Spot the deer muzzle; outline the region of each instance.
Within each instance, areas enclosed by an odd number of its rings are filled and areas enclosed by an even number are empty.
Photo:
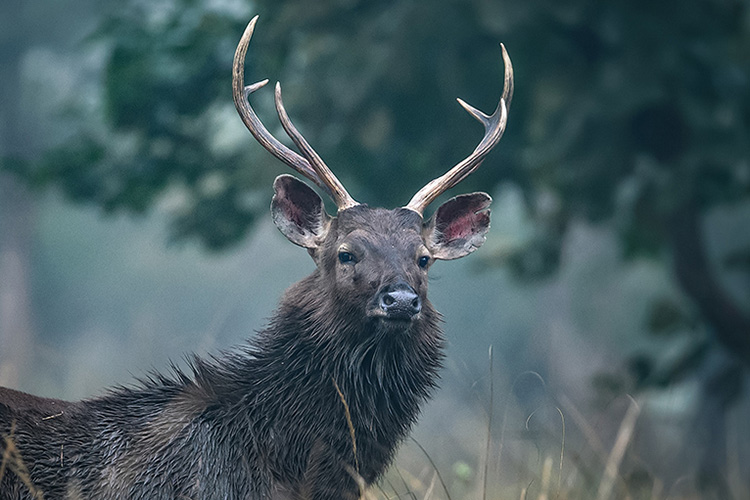
[[[421,299],[411,286],[401,281],[394,284],[384,286],[379,292],[377,298],[378,309],[382,318],[386,320],[406,321],[410,321],[416,317],[421,311],[422,305]]]

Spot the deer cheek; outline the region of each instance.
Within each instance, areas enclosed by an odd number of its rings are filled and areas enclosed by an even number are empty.
[[[335,269],[336,283],[337,290],[344,300],[348,302],[354,300],[363,287],[363,276],[358,268],[358,264],[338,264]]]

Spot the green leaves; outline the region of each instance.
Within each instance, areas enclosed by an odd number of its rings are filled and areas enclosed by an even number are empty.
[[[655,253],[665,245],[664,224],[687,199],[698,199],[704,208],[750,196],[747,160],[750,102],[746,89],[750,76],[746,62],[750,36],[738,20],[742,3],[632,5],[618,1],[594,8],[587,1],[553,5],[541,0],[498,5],[482,0],[467,2],[315,2],[260,2],[256,7],[262,18],[247,61],[248,82],[267,77],[285,83],[285,101],[294,121],[356,197],[376,205],[396,206],[405,203],[420,186],[470,153],[482,132],[454,103],[459,95],[483,109],[494,104],[503,72],[497,44],[504,41],[516,65],[517,89],[505,137],[480,170],[445,197],[510,181],[521,187],[529,203],[550,191],[559,199],[559,222],[547,228],[554,232],[541,240],[560,241],[558,230],[574,217],[593,221],[618,220],[630,254]],[[63,186],[73,199],[97,203],[109,210],[148,210],[174,187],[189,193],[191,213],[181,211],[175,235],[198,238],[214,249],[231,244],[248,229],[214,232],[203,224],[250,225],[267,203],[248,209],[236,203],[205,200],[199,185],[210,172],[220,171],[238,197],[271,197],[271,179],[285,169],[269,158],[244,130],[237,117],[223,115],[232,140],[217,140],[216,109],[231,109],[230,74],[234,47],[251,12],[230,2],[214,5],[185,0],[164,0],[156,2],[128,2],[102,17],[98,31],[88,41],[108,48],[103,77],[105,128],[82,132],[49,155],[40,168],[28,168],[28,177]],[[259,92],[255,105],[263,121],[283,140],[269,95]]]

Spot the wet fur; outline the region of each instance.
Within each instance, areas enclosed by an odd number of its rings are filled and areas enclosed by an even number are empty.
[[[210,360],[194,359],[187,373],[176,370],[169,376],[156,374],[133,388],[118,388],[103,397],[72,403],[36,397],[0,388],[0,435],[12,438],[28,471],[32,484],[48,498],[119,499],[219,499],[356,498],[360,491],[353,476],[359,476],[369,485],[381,475],[417,417],[421,406],[434,387],[443,353],[439,316],[426,298],[426,278],[414,275],[400,256],[421,241],[421,218],[409,211],[372,209],[363,206],[350,209],[334,220],[325,242],[313,254],[319,269],[287,290],[269,326],[243,347]],[[408,327],[395,326],[363,313],[363,305],[382,283],[404,273],[423,299],[422,312]],[[375,266],[369,275],[363,271],[354,278],[337,268],[335,249],[341,238],[357,230],[363,233],[361,244],[390,265]],[[7,468],[0,482],[0,500],[33,498],[16,473]],[[343,403],[335,388],[337,384],[348,405],[356,438],[356,458]],[[0,441],[0,454],[6,445]]]

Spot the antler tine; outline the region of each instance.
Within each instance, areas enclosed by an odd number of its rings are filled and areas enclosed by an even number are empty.
[[[507,113],[513,94],[513,68],[505,47],[501,44],[502,53],[505,69],[503,94],[494,112],[489,116],[459,98],[458,102],[466,111],[484,126],[485,133],[481,141],[472,153],[442,176],[430,182],[415,194],[405,208],[412,210],[422,215],[426,207],[439,196],[446,191],[459,183],[479,167],[488,153],[497,145],[505,130],[507,122]]]
[[[236,49],[233,64],[233,76],[232,87],[235,106],[244,124],[255,138],[267,151],[299,173],[315,183],[329,195],[333,196],[330,188],[319,176],[307,160],[278,141],[265,127],[249,103],[249,95],[261,88],[268,83],[267,79],[248,86],[244,86],[244,64],[248,47],[254,31],[258,16],[256,15],[248,24]]]
[[[508,53],[503,43],[500,43],[505,71],[504,72],[504,85],[502,98],[505,102],[507,110],[509,111],[514,91],[514,76],[512,64]]]
[[[296,128],[291,121],[287,113],[283,104],[281,92],[281,84],[277,82],[275,90],[275,100],[277,112],[282,125],[286,132],[308,161],[322,182],[329,188],[331,195],[337,206],[339,211],[358,205],[359,203],[352,198],[341,183],[329,168]]]

